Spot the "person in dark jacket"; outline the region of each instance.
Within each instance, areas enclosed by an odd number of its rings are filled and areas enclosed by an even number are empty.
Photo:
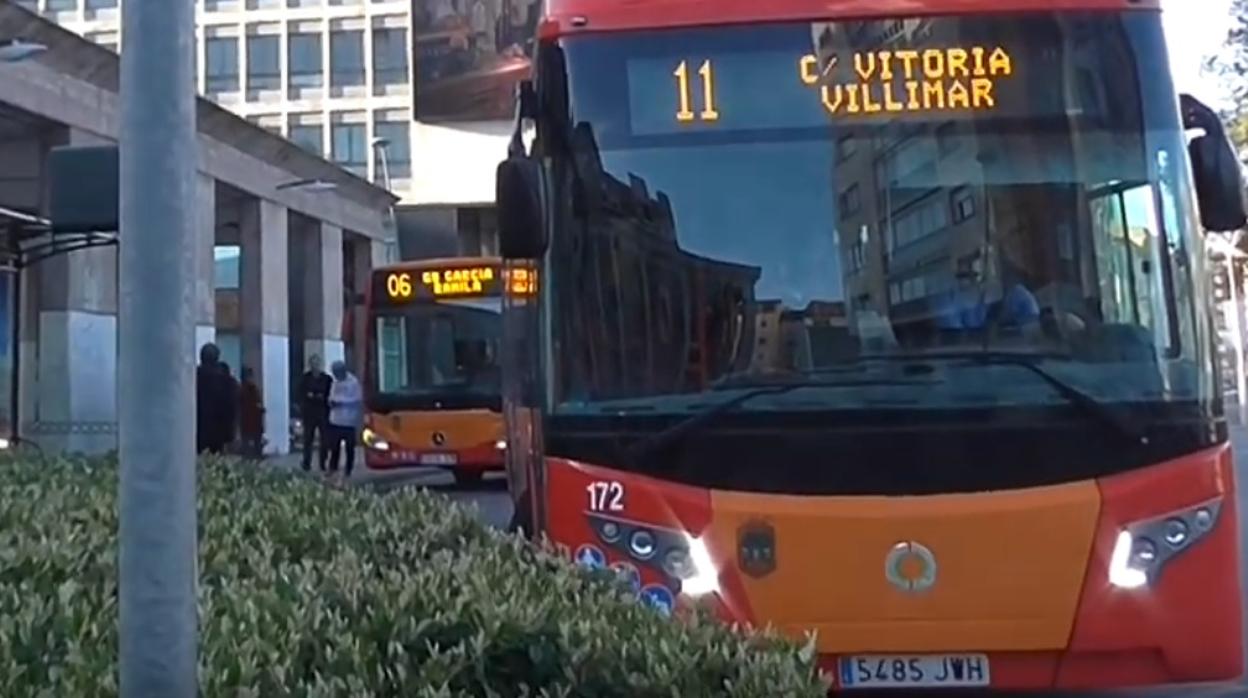
[[[242,443],[242,453],[245,457],[257,459],[261,458],[263,450],[264,424],[265,410],[259,386],[255,382],[254,371],[249,367],[242,367],[242,378],[239,389],[239,431]]]
[[[325,433],[329,409],[328,400],[333,380],[322,368],[321,358],[316,355],[311,355],[308,362],[308,369],[302,376],[299,389],[300,409],[300,416],[302,423],[302,468],[305,472],[310,470],[311,459],[314,449],[318,456],[318,468],[321,473],[325,471],[329,440]]]
[[[234,381],[221,361],[218,347],[212,343],[207,343],[200,349],[200,361],[196,375],[196,431],[197,453],[222,454],[233,440],[237,401]]]

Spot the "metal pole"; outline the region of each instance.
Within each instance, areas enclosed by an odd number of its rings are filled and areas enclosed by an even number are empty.
[[[20,259],[14,266],[11,277],[13,286],[11,297],[12,309],[9,320],[14,324],[11,330],[11,349],[12,353],[10,395],[10,444],[15,447],[21,440],[20,390],[21,384],[21,351],[22,325],[24,321],[22,287],[24,275]]]
[[[392,204],[387,211],[388,238],[385,243],[386,257],[386,263],[398,262],[397,215]],[[393,192],[388,161],[388,145],[378,145],[384,189]]]
[[[126,0],[122,5],[120,176],[119,450],[120,454],[120,693],[125,698],[193,698],[197,695],[196,534],[193,289],[194,255],[197,156],[195,94],[193,80],[194,0]]]
[[[1245,417],[1244,408],[1248,401],[1248,378],[1245,374],[1243,324],[1243,316],[1239,289],[1238,258],[1228,253],[1225,257],[1227,263],[1231,314],[1233,318],[1233,324],[1231,329],[1232,343],[1235,353],[1236,386],[1237,390],[1238,416],[1241,420]]]

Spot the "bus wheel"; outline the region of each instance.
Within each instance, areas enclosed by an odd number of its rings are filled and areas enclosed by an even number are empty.
[[[454,470],[454,476],[456,484],[462,486],[466,486],[479,484],[483,478],[483,472],[476,470]]]

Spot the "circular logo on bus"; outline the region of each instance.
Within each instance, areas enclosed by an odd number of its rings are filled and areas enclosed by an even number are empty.
[[[610,564],[610,568],[616,573],[619,578],[630,586],[633,592],[639,593],[642,586],[641,574],[638,568],[634,565],[625,561],[621,561]]]
[[[434,432],[431,437],[432,443],[436,446],[441,446],[445,444],[446,439],[445,435],[441,432]]]
[[[885,558],[884,570],[887,581],[899,590],[909,593],[923,592],[935,585],[937,573],[937,563],[934,555],[930,549],[918,542],[911,541],[898,543],[891,548]]]
[[[664,586],[657,584],[653,584],[645,587],[641,590],[640,595],[643,602],[658,611],[661,615],[670,616],[674,610],[675,600],[671,591]]]
[[[589,544],[584,544],[577,548],[574,558],[579,565],[592,570],[598,570],[603,569],[607,566],[605,553],[597,547]]]

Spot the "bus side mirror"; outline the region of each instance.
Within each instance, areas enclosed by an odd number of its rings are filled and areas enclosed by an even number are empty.
[[[1188,95],[1181,95],[1181,102],[1185,129],[1202,129],[1206,132],[1193,140],[1188,147],[1193,170],[1202,226],[1210,232],[1224,232],[1240,230],[1248,223],[1248,206],[1245,202],[1243,177],[1240,162],[1220,119],[1211,109]]]
[[[542,257],[546,249],[546,243],[541,201],[541,168],[537,162],[527,157],[513,156],[503,161],[496,170],[496,201],[498,216],[500,254],[505,259],[535,260]]]

